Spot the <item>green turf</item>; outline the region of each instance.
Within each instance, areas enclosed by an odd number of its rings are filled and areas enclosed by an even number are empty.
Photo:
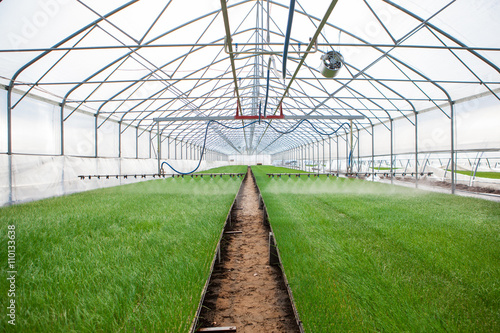
[[[486,178],[495,179],[500,179],[500,172],[487,172],[480,171],[476,172],[476,177]],[[473,173],[472,171],[464,170],[457,170],[454,172],[461,174],[469,176],[473,175]],[[450,171],[451,173],[451,170],[447,170]]]
[[[391,170],[391,168],[390,167],[373,167],[372,169],[377,171],[378,170],[384,171]],[[400,169],[395,167],[393,168],[392,168],[393,170]]]
[[[233,166],[226,166],[214,168],[207,170],[196,172],[196,174],[213,173],[246,173],[248,166],[246,165],[237,165]]]
[[[186,332],[195,314],[222,226],[243,177],[224,178],[169,178],[98,190],[24,204],[0,209],[0,229],[2,268],[0,283],[2,316],[0,331],[12,330],[6,320],[7,294],[7,225],[16,225],[16,268],[18,272],[16,282],[16,329],[20,332]],[[246,167],[220,168],[219,172],[246,172]]]
[[[284,167],[269,167],[269,173],[294,173],[292,174],[301,173],[310,173],[310,172],[302,170],[293,169]],[[267,166],[259,166],[259,168],[263,168],[263,170],[266,170]],[[254,168],[253,166],[252,168]]]
[[[271,167],[252,167],[268,210],[271,224],[275,233],[286,273],[294,295],[298,310],[307,332],[500,332],[500,204],[483,200],[427,192],[353,179],[340,179],[332,177],[268,178],[265,173],[275,172]]]

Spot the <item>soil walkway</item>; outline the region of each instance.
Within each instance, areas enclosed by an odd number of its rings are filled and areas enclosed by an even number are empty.
[[[268,242],[269,228],[263,224],[262,210],[260,210],[257,189],[249,168],[249,173],[244,181],[237,207],[236,217],[228,231],[241,231],[241,233],[225,234],[223,240],[222,249],[223,261],[215,266],[211,281],[200,317],[201,327],[237,326],[237,333],[246,332],[293,332],[298,332],[289,299],[278,267],[269,266],[269,255]]]

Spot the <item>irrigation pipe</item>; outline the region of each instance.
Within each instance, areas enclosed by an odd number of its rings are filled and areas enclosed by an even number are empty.
[[[338,128],[330,133],[322,131],[315,126],[312,122],[307,119],[303,119],[296,124],[290,129],[285,131],[282,131],[273,126],[270,121],[264,120],[259,119],[251,122],[245,125],[241,126],[234,127],[227,125],[215,120],[211,120],[208,122],[205,130],[204,139],[202,150],[198,164],[192,171],[186,172],[182,172],[175,169],[172,165],[165,161],[162,162],[160,168],[163,168],[163,165],[167,165],[169,167],[175,172],[182,175],[187,175],[196,172],[199,168],[201,164],[206,149],[206,145],[209,126],[213,123],[217,124],[231,130],[243,129],[256,123],[264,122],[271,128],[278,133],[283,135],[291,133],[298,129],[298,128],[302,123],[307,122],[312,127],[314,131],[321,135],[326,136],[330,136],[335,134],[346,125],[349,126],[349,123],[345,122],[341,124]]]
[[[293,17],[295,9],[295,0],[291,0],[290,2],[288,20],[284,46],[283,55],[283,56],[282,76],[284,80],[286,77],[286,70],[288,51],[291,34],[292,23],[293,21]]]
[[[270,56],[269,59],[267,72],[267,76],[266,93],[264,107],[263,111],[264,117],[265,119],[266,115],[266,111],[268,102],[269,91],[270,79],[270,73],[272,58],[272,56]]]

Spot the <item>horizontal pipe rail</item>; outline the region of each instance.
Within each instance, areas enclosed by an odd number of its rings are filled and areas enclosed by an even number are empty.
[[[275,177],[280,178],[284,176],[288,176],[289,177],[294,176],[299,178],[302,176],[310,178],[311,176],[315,177],[325,175],[328,177],[333,176],[338,177],[341,175],[348,177],[364,177],[362,176],[368,177],[372,175],[377,176],[395,176],[399,175],[404,176],[414,176],[418,174],[414,172],[394,172],[386,171],[384,172],[344,172],[322,173],[271,173],[265,174],[269,177]],[[423,176],[427,175],[428,176],[432,176],[434,172],[422,172],[417,175]]]
[[[184,43],[182,44],[165,44],[143,45],[107,45],[103,46],[71,47],[49,48],[37,48],[15,49],[0,49],[0,53],[40,52],[53,51],[78,51],[91,50],[114,49],[147,48],[189,47],[208,47],[212,46],[219,47],[224,47],[225,43]],[[361,47],[384,48],[390,48],[394,47],[399,48],[437,49],[450,50],[463,50],[486,51],[492,51],[499,52],[500,48],[490,47],[449,46],[433,45],[404,45],[382,44],[371,44],[349,43],[339,43],[334,46],[343,47]],[[253,46],[257,47],[272,46],[282,46],[282,43],[268,43],[264,44],[260,43],[238,43],[239,46]],[[328,47],[332,45],[329,43],[318,43],[317,45],[321,47]],[[307,43],[296,43],[292,46],[307,45]]]
[[[122,83],[158,82],[171,81],[196,81],[205,80],[209,81],[218,80],[233,80],[233,78],[227,77],[192,77],[188,78],[182,78],[142,79],[114,80],[92,81],[83,82],[77,81],[44,82],[31,83],[27,82],[16,82],[15,86],[29,86],[34,85],[38,86],[57,85],[68,85],[85,84]],[[463,84],[476,84],[499,85],[500,81],[483,81],[461,80],[432,80],[432,81],[421,79],[412,79],[414,80],[391,78],[382,78],[378,79],[357,77],[355,81],[368,81],[391,82],[402,82],[425,83],[433,82],[436,83]],[[297,77],[296,80],[301,80],[303,81],[310,80],[331,81],[333,78],[319,77]],[[339,81],[352,80],[352,78],[344,77],[335,77],[334,80]],[[256,78],[255,76],[246,76],[245,79],[252,79]],[[6,86],[0,84],[1,89],[7,90]],[[257,78],[262,78],[259,75]],[[232,97],[224,97],[227,98],[234,98]]]
[[[121,178],[126,179],[130,178],[139,179],[143,179],[148,177],[157,178],[173,178],[178,177],[176,178],[183,177],[181,178],[187,177],[194,178],[201,177],[199,178],[208,177],[212,178],[215,177],[221,177],[225,176],[236,177],[240,177],[246,175],[243,173],[195,173],[188,175],[176,174],[152,173],[154,174],[116,174],[112,175],[108,174],[96,175],[77,175],[81,180],[88,179],[110,179],[114,178],[118,179]]]
[[[195,117],[167,117],[153,118],[153,122],[159,122],[190,121],[210,121],[233,120],[239,120],[243,118],[240,117],[246,117],[243,119],[250,119],[254,120],[259,118],[259,116],[215,116],[209,117],[197,116]],[[329,115],[307,116],[291,115],[289,116],[283,116],[283,118],[278,118],[261,117],[260,119],[268,119],[295,120],[330,120],[345,119],[349,120],[353,119],[365,119],[366,117],[362,115]]]

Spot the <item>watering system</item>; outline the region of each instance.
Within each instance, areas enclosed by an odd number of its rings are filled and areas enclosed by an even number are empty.
[[[403,177],[412,175],[412,177],[417,175],[422,176],[432,176],[434,172],[425,172],[427,173],[422,172],[418,174],[416,173],[395,172],[391,173],[385,172],[373,172],[375,173],[367,172],[336,172],[334,173],[317,173],[313,174],[312,173],[313,177],[326,176],[327,178],[331,177],[329,176],[336,177],[344,176],[350,178],[357,178],[370,177],[371,175],[384,177],[395,176],[403,176]],[[288,176],[289,178],[293,175],[296,177],[301,178],[301,176],[306,176],[306,174],[309,179],[311,177],[311,173],[267,173],[266,175],[270,178],[280,178],[283,176]]]
[[[343,123],[335,130],[328,132],[318,128],[310,121],[316,119],[324,120],[345,119],[362,119],[366,117],[359,115],[305,115],[301,116],[293,115],[285,116],[283,112],[283,101],[300,68],[308,54],[317,51],[317,39],[338,0],[333,0],[310,42],[306,50],[302,52],[301,60],[283,95],[277,104],[277,109],[273,114],[267,115],[270,81],[270,72],[273,52],[269,58],[266,81],[266,93],[263,107],[260,103],[258,115],[242,115],[241,98],[239,93],[235,62],[235,54],[239,53],[237,49],[237,43],[233,46],[226,1],[221,0],[221,5],[225,30],[225,50],[230,56],[236,100],[236,116],[202,117],[171,117],[153,118],[157,125],[159,141],[161,137],[159,123],[163,121],[171,122],[180,121],[184,122],[191,121],[207,121],[204,136],[200,157],[197,166],[192,170],[186,172],[178,170],[170,163],[166,161],[160,161],[161,157],[158,153],[158,173],[151,176],[165,177],[164,166],[168,166],[177,176],[191,175],[200,168],[206,150],[207,136],[210,125],[214,123],[232,130],[245,130],[245,127],[265,124],[279,134],[291,134],[306,121],[316,133],[323,136],[330,136],[335,134],[341,129],[348,126],[348,123]],[[334,77],[342,65],[342,56],[333,50],[322,56],[322,74],[328,77]],[[290,42],[293,19],[295,8],[295,0],[291,0],[290,3],[287,28],[285,38],[283,54],[283,79],[286,75],[286,64]],[[272,120],[298,120],[296,124],[286,131],[281,130],[272,125]],[[223,120],[253,120],[252,122],[233,127],[222,123]],[[81,176],[82,179],[93,177],[100,179],[101,176]],[[114,175],[118,178],[122,176],[125,178],[129,175]],[[279,110],[279,114],[275,113]]]
[[[286,32],[285,39],[282,65],[283,63],[282,70],[282,76],[284,80],[286,77],[286,69],[288,53],[288,49],[291,35],[291,31],[293,19],[293,17],[295,9],[295,0],[291,0],[290,2],[288,20],[287,28]]]
[[[184,178],[185,174],[167,174],[162,172],[158,174],[130,174],[98,175],[77,175],[82,180],[88,179],[90,180],[94,179],[95,180],[124,179],[145,179],[150,177],[154,179],[159,178]],[[201,177],[199,178],[208,177],[219,177],[228,176],[231,178],[237,177],[241,177],[245,175],[244,173],[192,173],[189,177],[194,178]]]
[[[309,124],[316,133],[325,136],[330,136],[335,134],[344,127],[348,127],[350,123],[344,122],[337,129],[330,132],[326,132],[316,127],[309,119],[354,119],[365,118],[362,116],[291,116],[286,117],[282,114],[278,116],[270,116],[259,118],[259,116],[249,116],[229,117],[229,119],[226,117],[183,117],[175,118],[171,117],[159,118],[155,118],[154,121],[158,123],[162,121],[170,121],[204,120],[208,120],[207,125],[205,129],[204,140],[200,158],[197,165],[194,170],[187,172],[182,172],[177,170],[169,163],[165,161],[159,164],[159,170],[158,174],[161,174],[161,170],[165,164],[172,169],[175,173],[187,175],[196,172],[199,168],[205,152],[208,132],[210,125],[214,123],[231,130],[240,130],[252,125],[263,123],[278,133],[283,134],[288,134],[292,133],[296,130],[305,122]],[[300,120],[291,129],[284,131],[281,130],[272,125],[271,121],[276,119],[289,119]],[[249,119],[247,120],[257,119],[241,126],[229,126],[219,121],[220,120],[236,120],[239,119]]]
[[[171,121],[208,120],[205,130],[204,141],[199,161],[196,167],[192,171],[184,172],[178,170],[166,161],[159,163],[158,173],[154,174],[119,174],[111,175],[107,174],[103,175],[79,175],[79,179],[103,179],[118,178],[128,179],[128,177],[141,178],[153,177],[164,178],[167,176],[181,176],[194,174],[200,168],[206,148],[207,136],[210,125],[214,123],[231,130],[240,130],[252,125],[261,123],[266,125],[278,133],[283,134],[289,134],[294,132],[304,123],[309,124],[313,131],[323,136],[330,136],[335,134],[343,128],[347,128],[350,124],[344,121],[337,129],[330,132],[323,131],[315,126],[310,120],[317,119],[323,119],[325,120],[332,119],[336,120],[341,119],[360,119],[364,116],[340,116],[336,115],[326,116],[281,116],[271,116],[263,117],[241,126],[229,126],[217,120],[235,120],[235,117],[210,117],[181,117],[177,118],[173,117],[159,118],[154,118],[157,123],[164,121]],[[276,128],[270,121],[280,119],[299,120],[293,127],[285,131]],[[167,166],[175,172],[167,175],[165,172],[164,166]],[[244,119],[256,119],[254,118],[241,118]]]

